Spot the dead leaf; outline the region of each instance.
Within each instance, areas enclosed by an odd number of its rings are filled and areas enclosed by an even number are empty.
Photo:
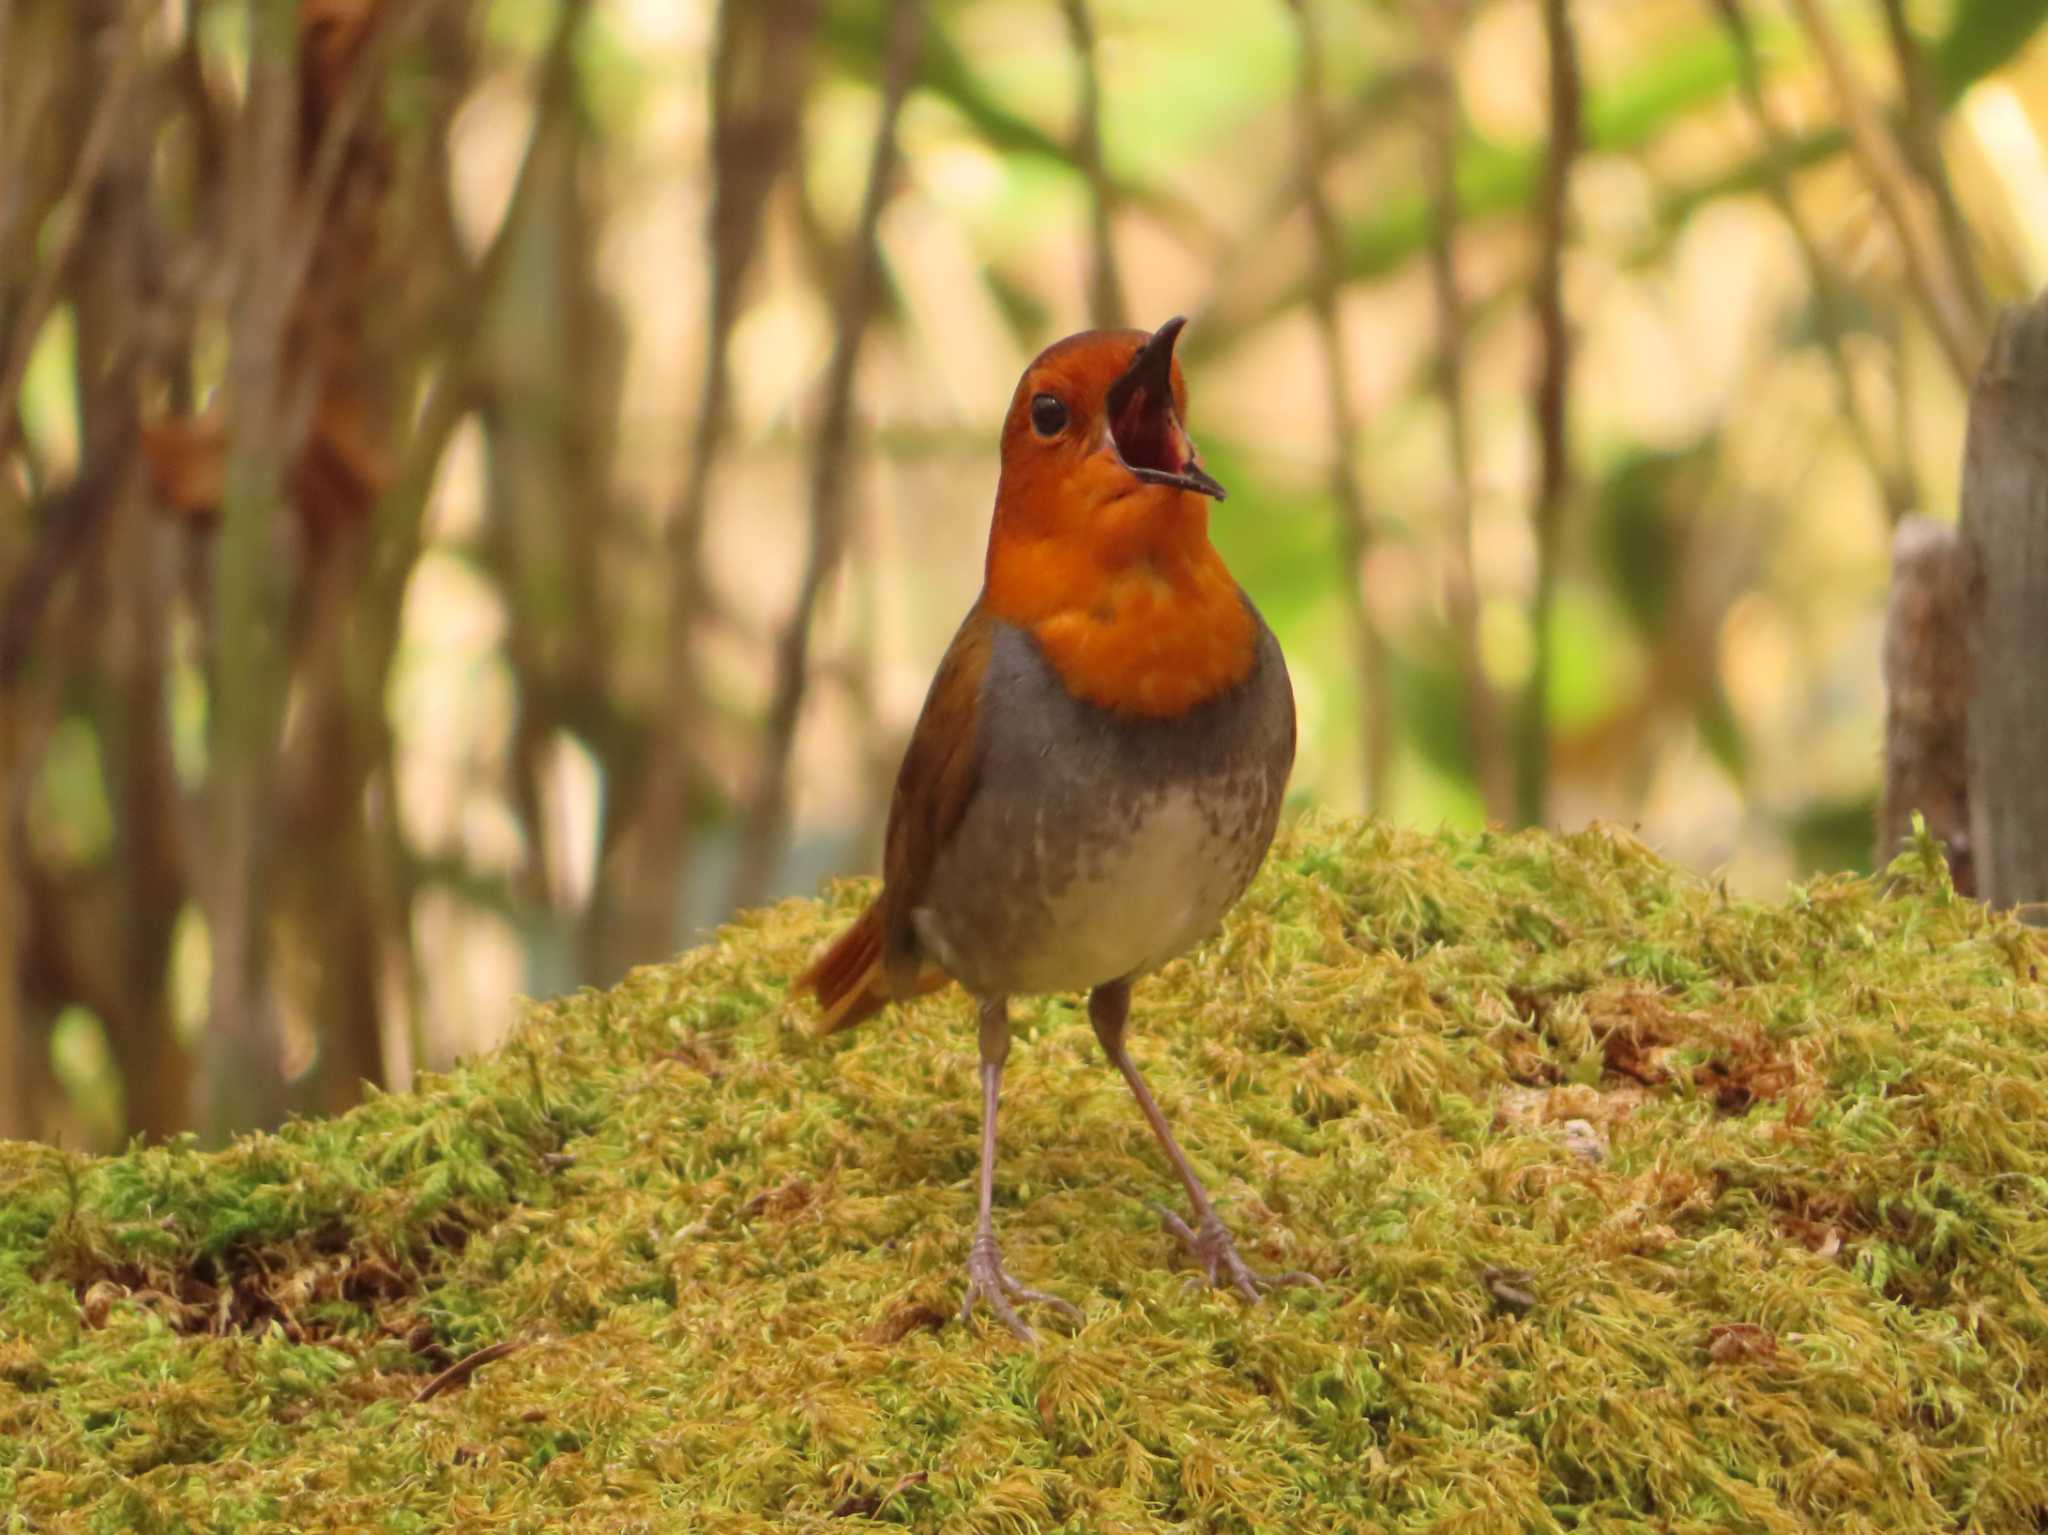
[[[950,1310],[922,1301],[913,1301],[897,1306],[871,1326],[865,1336],[869,1343],[885,1346],[893,1345],[920,1328],[936,1331],[944,1327],[953,1314]]]
[[[1707,1351],[1713,1362],[1724,1364],[1773,1362],[1778,1356],[1777,1337],[1768,1329],[1754,1323],[1727,1323],[1711,1327],[1708,1332]]]
[[[814,1189],[808,1180],[796,1175],[775,1188],[760,1191],[748,1199],[741,1209],[742,1218],[750,1218],[763,1214],[780,1217],[795,1213],[811,1203]]]

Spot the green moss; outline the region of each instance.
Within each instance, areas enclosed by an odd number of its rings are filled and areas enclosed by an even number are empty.
[[[785,982],[865,890],[762,912],[674,963],[536,1009],[508,1047],[407,1093],[210,1155],[173,1145],[95,1161],[30,1146],[0,1147],[0,1529],[101,1531],[954,1529],[961,1530],[2032,1530],[2048,1512],[2048,943],[1956,896],[1925,844],[1875,880],[1819,879],[1774,905],[1739,903],[1617,833],[1427,838],[1372,824],[1315,822],[1289,835],[1221,939],[1137,991],[1137,1053],[1255,1263],[1313,1269],[1326,1283],[1254,1307],[1188,1285],[1147,1204],[1171,1191],[1164,1168],[1072,998],[1024,1002],[1006,1087],[998,1220],[1012,1270],[1080,1301],[1088,1321],[1031,1351],[954,1317],[974,1201],[974,1037],[959,996],[938,996],[821,1044],[802,1034]],[[438,1371],[497,1342],[524,1344],[415,1401]]]

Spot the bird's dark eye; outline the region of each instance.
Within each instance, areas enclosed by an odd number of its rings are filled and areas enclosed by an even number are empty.
[[[1031,417],[1034,430],[1041,436],[1050,438],[1057,435],[1066,427],[1069,417],[1066,405],[1055,396],[1048,393],[1038,393],[1031,402]]]

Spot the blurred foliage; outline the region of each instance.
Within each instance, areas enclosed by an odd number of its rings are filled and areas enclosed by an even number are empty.
[[[871,864],[892,772],[931,667],[977,581],[998,415],[1024,361],[1120,302],[1141,325],[1185,311],[1194,436],[1232,497],[1214,516],[1215,542],[1284,640],[1303,709],[1295,799],[1473,825],[1501,777],[1478,708],[1540,748],[1544,821],[1630,821],[1676,856],[1753,889],[1814,868],[1866,867],[1878,769],[1877,622],[1893,520],[1953,511],[1968,348],[1993,309],[2048,280],[2048,0],[1666,0],[1548,7],[1539,0],[931,0],[313,0],[146,7],[123,0],[0,0],[0,771],[9,855],[0,889],[0,1131],[89,1142],[329,1109],[498,1037],[515,992],[607,981],[700,935],[733,901]],[[1542,581],[1536,505],[1552,470],[1563,483],[1554,583]],[[1898,151],[1903,187],[1847,126],[1858,104]],[[1573,110],[1554,113],[1546,83],[1563,57],[1584,86]],[[1537,403],[1543,370],[1563,369],[1563,399]],[[1540,323],[1551,271],[1564,334]]]

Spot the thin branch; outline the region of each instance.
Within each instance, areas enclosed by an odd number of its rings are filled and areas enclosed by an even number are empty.
[[[1457,266],[1457,239],[1461,214],[1456,178],[1460,133],[1460,103],[1455,71],[1455,50],[1464,15],[1463,0],[1424,0],[1428,87],[1423,91],[1431,210],[1428,245],[1429,267],[1438,332],[1438,381],[1445,408],[1452,486],[1445,554],[1445,603],[1456,647],[1475,777],[1489,821],[1507,825],[1516,814],[1514,770],[1502,724],[1502,710],[1484,666],[1473,534],[1474,483],[1470,419],[1465,379],[1469,323]]]
[[[478,1349],[448,1367],[428,1381],[415,1395],[412,1405],[420,1405],[449,1390],[467,1383],[482,1366],[507,1357],[529,1346],[532,1340],[508,1339]]]
[[[48,251],[5,346],[4,362],[0,362],[0,400],[15,401],[42,327],[54,306],[62,280],[68,272],[85,224],[89,201],[104,172],[126,111],[138,71],[136,48],[117,45],[72,174],[59,203]],[[12,410],[0,414],[0,458],[10,450],[18,416]],[[117,44],[130,40],[117,36]]]
[[[1850,146],[1898,241],[1909,286],[1926,312],[1945,357],[1960,386],[1969,388],[1986,343],[1984,327],[1973,320],[1959,277],[1941,248],[1928,249],[1914,213],[1913,174],[1892,134],[1859,77],[1847,49],[1820,0],[1791,0],[1791,5],[1823,65],[1849,135]]]
[[[1834,377],[1838,404],[1855,446],[1884,496],[1888,522],[1894,525],[1912,508],[1914,495],[1904,454],[1889,464],[1858,396],[1848,351],[1849,310],[1843,287],[1794,195],[1789,166],[1788,137],[1768,103],[1754,33],[1741,0],[1712,0],[1735,47],[1741,93],[1763,145],[1764,187],[1800,250],[1814,294],[1816,332]]]
[[[826,375],[824,409],[817,436],[810,480],[810,545],[796,604],[778,643],[775,680],[764,730],[765,758],[746,811],[730,903],[735,908],[756,904],[768,891],[786,839],[790,766],[799,714],[809,677],[809,647],[815,611],[824,586],[836,568],[845,542],[848,480],[851,473],[852,391],[860,350],[878,298],[882,273],[877,233],[881,216],[893,192],[899,153],[896,124],[922,55],[925,20],[922,0],[893,0],[882,68],[882,99],[864,196],[844,282],[835,305],[835,344]]]
[[[1089,184],[1091,207],[1091,264],[1089,278],[1089,309],[1091,324],[1098,328],[1120,328],[1128,324],[1125,297],[1113,245],[1114,187],[1106,172],[1100,126],[1101,85],[1094,26],[1087,0],[1062,0],[1070,37],[1080,71],[1080,101],[1072,156]]]
[[[1554,610],[1560,563],[1562,522],[1570,485],[1568,424],[1570,343],[1563,298],[1563,260],[1568,231],[1570,177],[1581,140],[1582,86],[1568,0],[1543,0],[1549,80],[1549,140],[1539,204],[1540,263],[1533,296],[1542,351],[1533,405],[1541,459],[1534,515],[1537,565],[1532,617],[1535,656],[1521,723],[1516,792],[1522,821],[1541,825],[1546,811],[1549,742],[1548,697],[1554,661]]]
[[[1940,110],[1927,76],[1924,56],[1906,15],[1904,0],[1882,0],[1888,33],[1900,77],[1905,104],[1905,147],[1909,159],[1934,198],[1940,232],[1950,265],[1972,317],[1979,327],[1989,327],[1993,313],[1966,224],[1940,147]]]
[[[1353,454],[1360,430],[1359,411],[1351,389],[1339,303],[1342,254],[1338,228],[1325,183],[1331,159],[1331,125],[1323,87],[1320,38],[1312,0],[1292,0],[1299,43],[1296,100],[1298,150],[1295,177],[1302,188],[1316,243],[1316,262],[1311,289],[1311,305],[1321,344],[1331,436],[1330,490],[1338,512],[1338,533],[1342,562],[1339,581],[1349,620],[1364,707],[1361,725],[1362,799],[1369,814],[1384,811],[1389,795],[1393,743],[1387,646],[1364,594],[1368,555],[1378,536]]]

